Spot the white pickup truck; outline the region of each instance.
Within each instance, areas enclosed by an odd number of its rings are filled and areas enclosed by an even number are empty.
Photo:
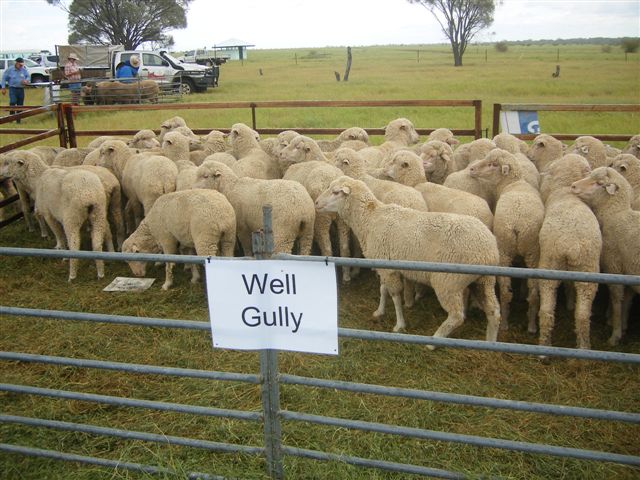
[[[28,58],[25,58],[25,65],[29,73],[30,79],[29,79],[31,84],[36,84],[50,81],[50,69],[46,67],[43,67]],[[15,63],[14,59],[0,59],[0,79],[6,69],[7,68],[11,68]]]

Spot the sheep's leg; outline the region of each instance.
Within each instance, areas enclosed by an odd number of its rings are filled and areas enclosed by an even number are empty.
[[[540,302],[539,292],[538,287],[538,280],[534,279],[527,279],[528,291],[527,299],[528,305],[528,333],[535,334],[537,330],[536,319],[537,314],[539,310]]]
[[[138,224],[134,210],[134,202],[128,200],[125,205],[124,212],[127,233],[132,234],[136,229]]]
[[[383,284],[387,292],[390,294],[394,304],[396,317],[396,323],[393,329],[394,332],[403,331],[406,329],[406,325],[403,313],[402,301],[403,283],[403,278],[398,272],[386,270],[379,273],[381,286],[381,295]]]
[[[498,300],[495,293],[495,287],[496,279],[492,276],[484,276],[479,278],[476,282],[480,288],[479,297],[481,305],[487,319],[486,341],[496,342],[500,325],[500,309]],[[465,289],[464,296],[468,297],[468,289]]]
[[[36,213],[35,216],[40,228],[41,236],[43,238],[49,238],[46,223],[43,219],[42,216]]]
[[[295,238],[288,238],[282,235],[279,235],[274,232],[274,239],[273,237],[274,245],[274,253],[282,253],[291,254],[292,252],[295,241]]]
[[[107,222],[106,228],[104,230],[104,244],[108,252],[113,252],[115,251],[113,242],[113,238],[110,226]]]
[[[577,347],[581,349],[591,349],[590,338],[590,320],[592,304],[596,294],[598,286],[597,284],[584,282],[575,282],[576,297],[575,312],[575,328],[577,340]]]
[[[433,335],[435,337],[447,337],[464,323],[464,289],[453,290],[443,285],[439,286],[434,284],[433,287],[437,297],[442,307],[448,314],[447,318],[439,327]],[[431,350],[436,348],[433,346],[427,346]]]
[[[75,224],[70,225],[66,224],[64,226],[64,231],[66,235],[69,250],[74,251],[79,251],[81,245],[80,226]],[[69,261],[69,276],[68,281],[70,282],[77,277],[78,262],[79,260],[75,258],[71,258]],[[100,246],[102,243],[102,237],[100,240]]]
[[[348,226],[344,221],[337,217],[336,222],[338,236],[339,252],[340,256],[346,258],[350,258],[350,230]],[[342,279],[344,283],[349,283],[351,279],[351,268],[348,266],[342,266]]]
[[[165,238],[160,241],[163,253],[168,255],[172,255],[177,253],[178,249],[178,242],[174,239]],[[162,287],[163,290],[168,290],[172,286],[173,282],[173,269],[176,263],[172,262],[167,262],[165,265],[165,282]]]
[[[387,293],[388,293],[387,289],[384,283],[381,280],[379,290],[380,293],[379,298],[379,304],[377,310],[373,312],[373,317],[376,318],[383,316],[386,308]]]
[[[56,244],[54,248],[58,250],[62,250],[66,249],[66,239],[64,231],[61,224],[50,214],[45,214],[44,218],[49,227],[52,231],[56,239]]]
[[[318,245],[321,256],[332,256],[333,254],[330,236],[330,228],[332,221],[331,215],[324,213],[318,213],[315,218],[314,233],[314,239]]]
[[[19,200],[25,222],[30,233],[35,231],[31,214],[31,208],[30,199],[28,193],[18,186],[17,191],[19,196]]]
[[[228,232],[223,232],[220,239],[220,253],[222,257],[234,257],[234,252],[236,239],[235,235],[232,235]]]
[[[301,226],[298,238],[299,246],[299,255],[310,255],[311,253],[314,235],[314,222],[304,221]],[[329,244],[329,251],[331,251],[331,247]]]
[[[555,322],[555,312],[557,296],[557,288],[560,282],[556,280],[541,279],[538,283],[540,299],[539,320],[539,345],[550,346],[552,333]]]
[[[114,251],[111,235],[110,228],[106,218],[106,211],[100,206],[96,204],[90,215],[89,219],[91,226],[91,233],[92,251],[101,252],[103,243],[107,243],[109,250],[107,251]],[[95,261],[98,278],[104,278],[104,260],[97,260]]]
[[[510,312],[510,304],[513,296],[511,288],[511,278],[502,276],[498,278],[499,293],[500,299],[501,319],[500,330],[508,330],[508,319]]]
[[[622,306],[624,294],[624,286],[611,284],[607,287],[609,288],[611,310],[612,334],[608,341],[609,345],[616,346],[622,338]]]
[[[195,248],[195,254],[202,256],[215,257],[218,253],[218,238],[207,238],[200,240],[194,240]],[[191,268],[192,274],[191,283],[196,284],[200,279],[200,268],[198,264],[191,264]],[[190,253],[194,253],[192,250]]]
[[[568,311],[573,311],[575,307],[576,300],[576,296],[575,287],[573,282],[567,281],[563,283],[565,298],[565,306]]]
[[[118,250],[120,250],[125,239],[125,229],[122,211],[122,198],[119,192],[117,191],[111,195],[109,206],[109,210],[112,224],[115,230]]]
[[[414,304],[415,300],[415,283],[407,278],[403,277],[403,292],[404,304],[406,308],[412,308]]]

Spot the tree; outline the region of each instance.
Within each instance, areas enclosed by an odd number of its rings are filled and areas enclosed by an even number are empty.
[[[69,43],[116,44],[122,44],[127,50],[134,50],[141,44],[147,42],[162,45],[171,45],[173,41],[172,37],[166,34],[167,30],[187,28],[186,12],[191,0],[45,0],[49,4],[58,6],[68,14],[70,35],[68,39]]]
[[[452,47],[455,66],[462,66],[462,59],[468,45],[476,34],[493,23],[493,16],[495,9],[495,0],[406,0],[410,3],[420,4],[432,13],[440,25],[443,32],[450,42]]]

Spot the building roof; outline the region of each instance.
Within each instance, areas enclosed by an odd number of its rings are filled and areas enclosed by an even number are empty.
[[[231,38],[221,42],[220,42],[214,45],[214,48],[238,47],[243,46],[243,47],[256,46],[253,44],[251,44],[245,41],[233,38]]]

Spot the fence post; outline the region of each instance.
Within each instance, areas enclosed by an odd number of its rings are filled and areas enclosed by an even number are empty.
[[[473,101],[475,113],[474,122],[474,131],[475,129],[474,136],[476,140],[482,137],[482,100],[475,100]]]
[[[263,411],[265,449],[267,472],[270,478],[276,480],[284,479],[281,445],[281,429],[279,413],[280,409],[279,400],[278,357],[278,350],[264,349],[260,353],[261,392]],[[263,230],[252,233],[252,245],[254,253],[257,259],[269,259],[273,253],[272,206],[266,204],[263,208]]]
[[[60,147],[67,148],[67,135],[62,105],[57,103],[55,106],[56,114],[58,129],[59,143]]]
[[[255,130],[257,130],[256,121],[256,105],[255,103],[251,103],[252,122],[252,128]]]
[[[66,122],[67,126],[68,140],[70,148],[77,148],[77,144],[76,137],[74,121],[73,116],[73,106],[70,104],[61,104],[63,109]]]
[[[493,123],[492,127],[493,129],[492,136],[494,137],[499,134],[500,115],[501,109],[501,104],[496,103],[493,107]]]

